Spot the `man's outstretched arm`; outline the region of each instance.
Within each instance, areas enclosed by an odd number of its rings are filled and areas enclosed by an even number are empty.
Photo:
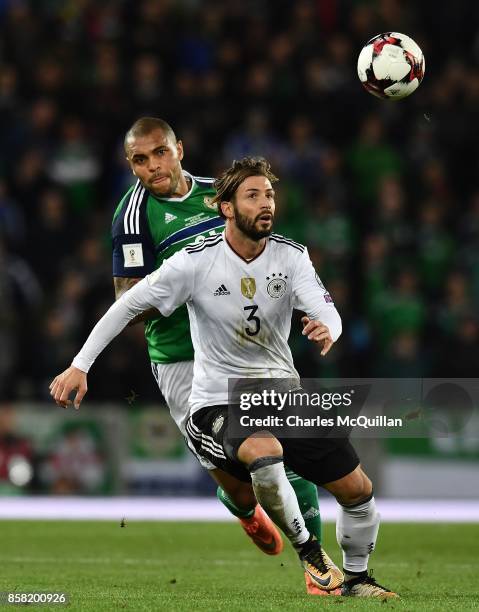
[[[69,399],[71,392],[76,391],[74,406],[78,408],[87,390],[86,374],[97,357],[102,351],[135,317],[151,308],[158,309],[163,316],[167,316],[191,298],[194,270],[186,251],[180,251],[164,262],[159,269],[142,279],[120,297],[94,327],[83,347],[74,359],[71,366],[53,380],[50,386],[50,393],[58,405],[66,407],[72,403]]]
[[[74,407],[78,409],[87,391],[87,373],[95,360],[103,350],[134,318],[151,307],[152,299],[152,293],[146,279],[142,279],[131,291],[125,292],[123,296],[114,303],[94,327],[83,347],[74,359],[72,365],[54,379],[50,385],[50,394],[58,405],[65,408],[73,402],[68,398],[72,392],[77,391],[73,401]]]
[[[143,279],[140,278],[118,277],[113,277],[115,293],[115,299],[118,300],[123,294],[134,286]],[[134,317],[128,324],[130,326],[156,318],[161,315],[157,308],[150,308]]]

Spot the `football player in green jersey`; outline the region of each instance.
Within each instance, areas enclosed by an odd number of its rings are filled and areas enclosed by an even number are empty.
[[[212,186],[213,179],[194,176],[182,169],[183,145],[176,137],[170,125],[159,118],[144,117],[136,121],[126,134],[124,143],[126,156],[131,170],[138,180],[122,199],[114,214],[112,230],[113,248],[113,274],[116,298],[161,265],[164,260],[189,243],[203,241],[206,237],[223,231],[224,220],[218,216],[217,208],[212,202],[215,192]],[[167,320],[155,309],[143,312],[133,322],[145,321],[145,333],[153,373],[173,418],[183,435],[189,411],[188,402],[193,375],[193,349],[186,306],[181,306]],[[199,456],[191,449],[218,484],[218,497],[234,516],[238,517],[245,531],[264,553],[277,555],[282,549],[282,541],[278,531],[256,501],[251,485],[241,482]],[[316,485],[287,470],[288,477],[295,491],[308,529],[321,541],[321,525]],[[306,587],[309,594],[325,594],[312,583],[306,574]]]

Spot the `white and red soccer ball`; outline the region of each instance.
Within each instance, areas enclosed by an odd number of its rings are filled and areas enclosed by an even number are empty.
[[[406,97],[415,91],[423,79],[425,70],[425,62],[423,54],[419,46],[409,37],[403,34],[395,32],[387,32],[374,37],[364,46],[360,53],[357,66],[358,76],[364,87],[371,94],[384,99],[398,100]]]

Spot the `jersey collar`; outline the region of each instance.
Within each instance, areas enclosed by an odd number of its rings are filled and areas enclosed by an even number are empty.
[[[182,202],[188,199],[191,195],[196,185],[194,177],[187,171],[183,169],[183,175],[191,180],[191,185],[189,191],[185,195],[181,197],[161,198],[157,197],[154,193],[150,192],[152,196],[156,199],[161,202]]]
[[[268,247],[269,243],[269,239],[265,240],[265,245],[262,251],[251,260],[247,260],[237,253],[228,241],[226,237],[224,230],[223,232],[223,238],[225,245],[225,249],[229,255],[233,258],[238,258],[239,259],[248,265],[252,264],[258,260],[265,252]]]

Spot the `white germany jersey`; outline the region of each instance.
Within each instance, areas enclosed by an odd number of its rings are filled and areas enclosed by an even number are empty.
[[[202,244],[187,246],[165,261],[160,268],[142,280],[119,299],[97,325],[72,364],[86,372],[101,350],[137,314],[154,306],[166,317],[182,304],[187,304],[195,353],[194,374],[189,411],[194,412],[203,407],[228,404],[228,378],[298,377],[288,343],[293,308],[303,311],[312,319],[320,320],[328,326],[333,340],[337,340],[341,332],[341,322],[332,300],[317,275],[305,247],[289,239],[273,234],[266,241],[265,250],[249,263],[236,253],[227,242],[223,233],[205,240]]]

